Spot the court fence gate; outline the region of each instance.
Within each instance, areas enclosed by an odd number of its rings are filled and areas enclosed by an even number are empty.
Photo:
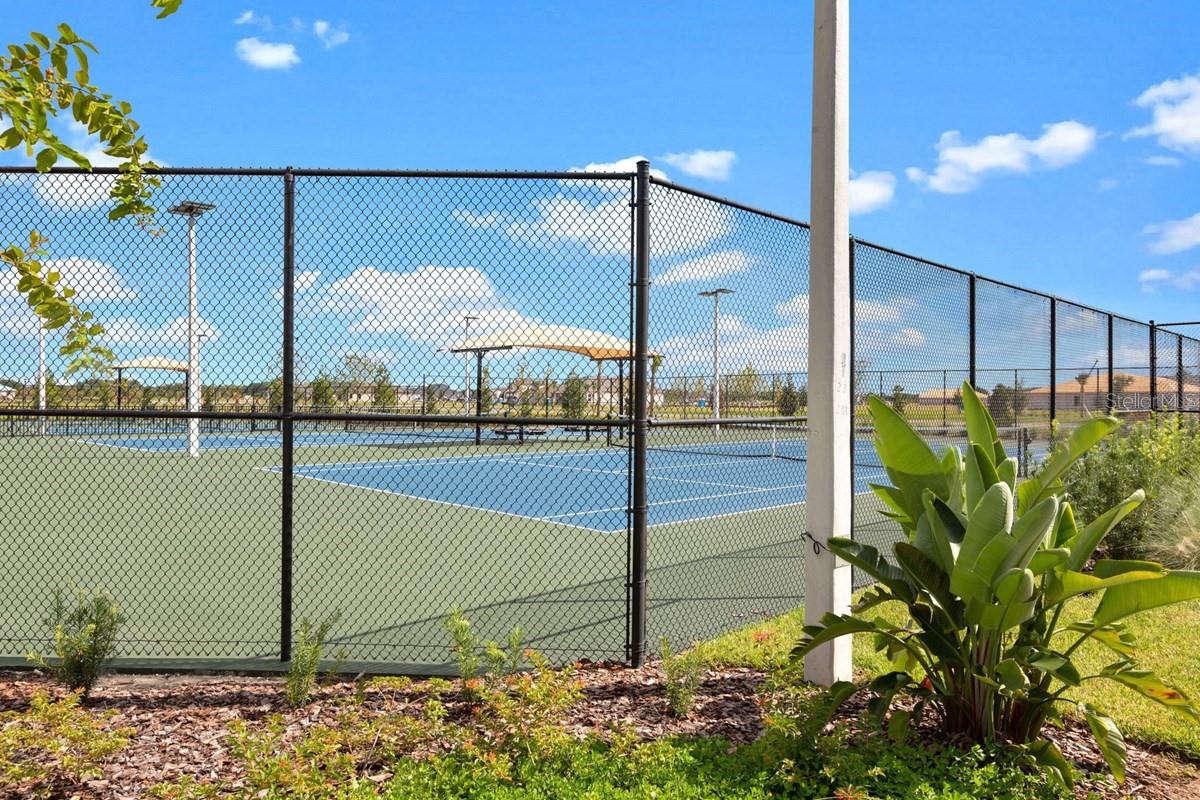
[[[642,663],[666,636],[677,647],[786,612],[804,597],[808,285],[808,228],[804,223],[670,182],[643,162],[634,173],[163,168],[157,225],[149,230],[106,218],[114,170],[0,170],[0,237],[5,245],[44,235],[43,271],[57,274],[101,325],[113,368],[75,373],[55,330],[45,330],[12,284],[0,292],[0,469],[4,470],[0,661],[15,666],[50,637],[45,618],[56,592],[79,587],[107,590],[124,610],[118,665],[146,669],[280,670],[304,624],[335,617],[331,654],[349,671],[440,673],[454,669],[444,618],[460,607],[482,637],[502,641],[519,625],[529,646],[558,662],[587,658]],[[853,239],[856,536],[884,546],[897,535],[864,492],[880,468],[871,448],[865,396],[880,394],[934,440],[960,443],[963,380],[985,400],[1027,470],[1059,430],[1102,412],[1131,418],[1200,409],[1200,339]]]

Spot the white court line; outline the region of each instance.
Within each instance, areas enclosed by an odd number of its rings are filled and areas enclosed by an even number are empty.
[[[748,491],[706,495],[653,502],[648,504],[649,507],[654,507],[716,499],[789,489],[802,488],[803,484],[786,486],[774,487],[767,489],[756,489]],[[552,520],[585,515],[595,513],[607,513],[627,510],[627,506],[617,507],[584,511],[544,517],[544,519]]]
[[[87,439],[70,439],[69,441],[80,444],[87,444],[132,452],[153,453],[167,453],[180,452],[175,450],[166,450],[159,448],[142,448],[108,443]]]
[[[538,517],[503,511],[491,508],[476,506],[403,493],[390,490],[305,475],[297,473],[298,477],[318,482],[355,489],[427,502],[440,505],[477,511],[493,513],[508,517],[545,522],[575,529],[591,531],[598,531],[607,533],[616,532],[568,523],[561,523],[550,517]]]
[[[413,465],[435,463],[470,463],[487,462],[517,458],[510,454],[493,454],[495,455],[472,456],[417,457],[392,460],[376,460],[356,462],[330,462],[296,465],[304,468],[322,470],[335,470],[343,468],[361,468],[365,469],[380,468],[398,465]],[[569,458],[595,455],[599,453],[611,452],[616,453],[621,451],[597,450],[563,453],[532,453],[523,455],[525,459]],[[267,469],[278,470],[277,467]]]

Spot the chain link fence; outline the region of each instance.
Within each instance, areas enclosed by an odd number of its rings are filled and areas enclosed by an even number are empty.
[[[638,662],[666,637],[679,646],[791,609],[803,601],[808,382],[808,230],[805,224],[658,179],[650,174],[365,172],[313,170],[163,170],[158,231],[147,231],[105,216],[114,173],[6,171],[0,181],[0,235],[7,245],[37,230],[49,240],[44,270],[58,272],[105,329],[113,367],[100,373],[72,372],[58,331],[44,331],[8,275],[0,285],[0,468],[4,475],[0,660],[12,664],[46,644],[53,593],[75,586],[108,590],[125,610],[119,664],[151,668],[278,669],[302,620],[335,618],[332,647],[347,668],[427,673],[452,668],[444,617],[460,606],[483,637],[503,639],[514,624],[556,662],[587,658]],[[1052,421],[1067,426],[1092,414],[1200,408],[1200,340],[854,240],[855,535],[883,547],[897,534],[877,511],[867,484],[881,476],[864,399],[878,393],[933,439],[952,445],[963,441],[961,385],[970,381],[1028,470],[1048,445]]]

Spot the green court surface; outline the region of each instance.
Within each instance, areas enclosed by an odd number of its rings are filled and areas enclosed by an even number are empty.
[[[531,645],[556,660],[626,658],[628,532],[590,528],[342,483],[301,478],[304,465],[399,463],[404,470],[445,471],[442,482],[476,481],[480,492],[518,491],[531,475],[510,469],[511,460],[584,451],[624,469],[626,452],[593,442],[545,442],[477,448],[469,444],[416,447],[335,445],[297,448],[294,487],[293,620],[340,615],[333,636],[348,669],[434,673],[448,668],[451,658],[442,622],[451,606],[461,605],[483,636],[502,638],[513,624],[522,626]],[[0,595],[0,658],[18,662],[29,649],[46,646],[46,615],[56,588],[104,588],[116,598],[127,617],[118,662],[127,667],[270,669],[278,667],[281,595],[281,452],[273,447],[205,451],[197,460],[177,452],[141,452],[65,438],[0,438],[0,467],[6,476],[0,559],[7,567]],[[663,634],[680,643],[708,636],[796,606],[803,597],[804,515],[802,488],[791,503],[651,526],[649,530],[648,640],[653,646]],[[610,497],[588,497],[589,474],[568,471],[545,476],[601,507]],[[746,458],[716,459],[705,475],[734,477],[746,469]],[[492,457],[488,470],[455,471],[448,465]]]

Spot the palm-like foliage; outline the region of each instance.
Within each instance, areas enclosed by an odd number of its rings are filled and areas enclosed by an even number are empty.
[[[951,447],[939,458],[898,413],[876,397],[869,402],[877,433],[876,446],[891,484],[871,486],[907,538],[895,544],[890,560],[871,546],[845,538],[830,538],[829,549],[878,581],[860,600],[853,616],[830,614],[809,628],[793,655],[798,658],[831,639],[854,633],[872,634],[876,648],[890,656],[897,669],[875,679],[869,687],[876,693],[869,712],[881,722],[898,692],[915,697],[911,709],[892,711],[888,731],[899,738],[929,709],[939,712],[945,732],[979,742],[1007,742],[1024,748],[1032,760],[1069,784],[1072,770],[1054,744],[1039,735],[1075,686],[1090,680],[1112,680],[1200,721],[1200,713],[1184,694],[1135,664],[1135,643],[1121,621],[1141,611],[1200,597],[1200,572],[1168,571],[1154,562],[1099,560],[1087,569],[1098,543],[1144,499],[1141,490],[1087,524],[1077,523],[1059,478],[1071,464],[1120,425],[1114,418],[1095,418],[1082,425],[1049,458],[1035,477],[1017,484],[1017,460],[1006,455],[992,419],[968,384],[962,389],[969,444],[964,454]],[[1090,705],[1078,706],[1117,780],[1123,779],[1125,748],[1121,732],[1111,718]],[[1071,659],[1076,650],[1091,639],[1113,650],[1114,661],[1098,673],[1083,675]],[[1102,596],[1092,619],[1068,625],[1061,621],[1066,602],[1077,595],[1099,592]],[[904,626],[863,616],[870,609],[889,600],[906,604],[910,619]],[[853,687],[838,685],[834,695],[848,697]]]

